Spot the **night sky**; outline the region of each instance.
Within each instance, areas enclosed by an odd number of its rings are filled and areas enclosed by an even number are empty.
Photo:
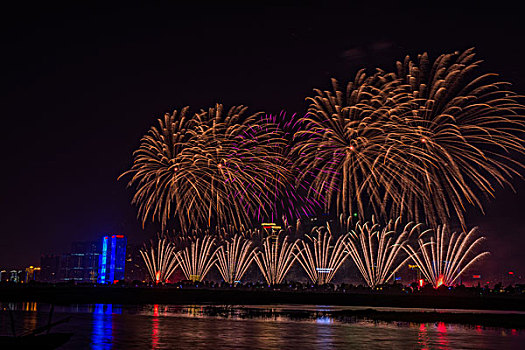
[[[479,58],[485,60],[480,71],[501,73],[502,79],[513,83],[515,92],[525,93],[525,53],[522,11],[507,7],[495,8],[402,8],[397,6],[369,8],[347,7],[235,7],[135,5],[128,1],[121,7],[71,4],[67,7],[22,4],[19,8],[3,9],[1,16],[1,61],[2,161],[1,182],[0,269],[39,264],[40,254],[67,252],[73,241],[95,240],[108,233],[127,234],[131,243],[140,243],[153,235],[157,227],[150,226],[143,230],[130,203],[132,192],[118,176],[130,167],[133,150],[137,148],[141,137],[164,113],[190,105],[194,111],[220,102],[228,106],[242,104],[250,107],[249,111],[304,113],[306,109],[305,97],[311,95],[313,88],[329,89],[331,76],[346,82],[360,67],[393,69],[395,60],[426,51],[435,59],[439,54],[475,47]],[[478,226],[488,239],[487,247],[493,254],[483,265],[487,273],[501,273],[512,269],[520,275],[525,267],[524,243],[525,182],[515,178],[516,193],[508,189],[500,190],[495,200],[486,204],[486,216],[472,209],[467,217],[469,226]]]

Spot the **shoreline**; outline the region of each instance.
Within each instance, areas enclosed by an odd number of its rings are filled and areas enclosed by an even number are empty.
[[[0,302],[42,302],[60,304],[116,303],[121,304],[197,304],[252,305],[285,304],[380,307],[405,308],[482,310],[525,311],[525,294],[511,295],[500,294],[490,295],[483,295],[472,293],[458,293],[447,290],[434,290],[423,293],[407,293],[391,291],[356,290],[350,291],[294,290],[239,288],[217,288],[185,286],[181,288],[174,286],[142,287],[107,285],[0,285]]]

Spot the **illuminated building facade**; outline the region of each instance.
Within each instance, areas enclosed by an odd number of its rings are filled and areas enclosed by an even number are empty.
[[[60,280],[66,282],[89,283],[95,283],[97,280],[98,266],[100,250],[98,242],[74,242],[71,249],[71,253],[63,255],[60,264],[60,273],[61,275]]]
[[[111,236],[104,236],[102,239],[102,244],[101,253],[99,257],[98,276],[97,283],[114,283],[117,281],[124,279],[126,256],[127,238],[123,235],[113,235]]]
[[[41,268],[39,267],[30,266],[25,269],[25,283],[29,283],[30,281],[34,281],[39,279]]]

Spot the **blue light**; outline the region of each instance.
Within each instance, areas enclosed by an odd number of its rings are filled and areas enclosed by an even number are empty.
[[[115,279],[115,267],[116,247],[116,236],[113,235],[111,239],[111,260],[109,274],[109,278],[108,282],[112,284]]]
[[[100,257],[100,264],[98,274],[98,283],[105,283],[106,281],[107,260],[107,248],[108,238],[106,235],[104,238],[103,236],[102,249],[102,253]]]
[[[317,318],[316,321],[317,324],[329,324],[333,323],[333,322],[332,318],[326,316],[322,316]]]
[[[124,235],[103,236],[102,248],[102,252],[99,258],[98,283],[114,283],[115,281],[124,279],[126,256],[126,250],[127,240]]]

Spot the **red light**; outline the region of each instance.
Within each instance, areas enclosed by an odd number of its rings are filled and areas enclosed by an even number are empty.
[[[472,277],[475,279],[480,279],[481,277],[481,275],[477,274],[479,275],[473,275]]]
[[[508,273],[509,275],[513,275],[515,273],[513,271],[509,271]]]
[[[443,275],[440,275],[437,282],[436,288],[441,287],[439,286],[443,285]]]
[[[117,235],[113,237],[120,238],[124,238],[124,236],[122,235]]]
[[[159,306],[160,305],[156,304],[154,306],[153,312],[153,316],[158,317],[159,315]]]

